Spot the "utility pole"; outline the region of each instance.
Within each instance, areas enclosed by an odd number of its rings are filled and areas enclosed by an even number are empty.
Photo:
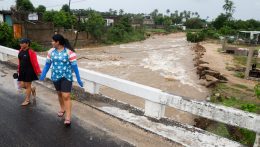
[[[69,11],[70,13],[70,8],[71,0],[69,0]]]
[[[245,74],[245,78],[246,80],[249,76],[249,74],[251,67],[251,63],[254,51],[254,49],[249,48],[249,52],[247,58],[247,62]]]

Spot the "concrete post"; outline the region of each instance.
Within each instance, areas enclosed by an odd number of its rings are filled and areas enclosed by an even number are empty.
[[[227,41],[226,36],[224,36],[222,42],[222,51],[226,51],[226,43]]]
[[[84,87],[85,91],[86,91],[92,94],[99,94],[99,91],[100,85],[94,82],[90,81],[85,81],[84,83]]]
[[[255,142],[253,147],[260,147],[260,134],[256,133],[256,135]]]
[[[249,49],[249,53],[247,57],[247,62],[245,74],[245,78],[246,80],[249,76],[249,72],[251,68],[251,63],[254,51],[254,49]]]
[[[3,61],[7,61],[8,59],[7,54],[0,53],[0,60]]]
[[[165,105],[160,104],[156,103],[146,100],[145,103],[145,115],[153,118],[159,119],[164,116],[165,112]]]

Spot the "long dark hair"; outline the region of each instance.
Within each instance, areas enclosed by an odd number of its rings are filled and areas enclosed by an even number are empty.
[[[63,36],[59,34],[55,34],[52,38],[55,42],[59,41],[59,44],[62,45],[72,51],[75,52],[74,48],[72,47],[68,40],[69,39],[64,38]]]

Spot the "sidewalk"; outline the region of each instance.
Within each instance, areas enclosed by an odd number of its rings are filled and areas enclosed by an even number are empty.
[[[106,135],[114,137],[119,139],[114,141],[119,141],[122,140],[131,144],[135,146],[156,147],[181,146],[168,141],[167,141],[162,137],[158,136],[158,135],[147,132],[142,129],[136,127],[129,123],[122,121],[95,109],[92,108],[82,103],[73,100],[72,115],[72,124],[73,122],[72,128],[76,124],[87,130],[94,130],[92,131],[101,130],[97,133],[101,135],[99,136]],[[46,82],[43,87],[41,84],[34,83],[37,88],[37,101],[36,105],[29,107],[38,107],[45,110],[49,113],[55,115],[58,110],[59,110],[59,106],[57,96],[54,90],[46,87]],[[12,90],[14,86],[13,83],[12,75],[15,71],[6,66],[7,65],[0,64],[0,87],[3,87],[7,90],[5,91],[16,92]],[[51,86],[51,84],[47,84],[47,85]],[[19,101],[22,102],[22,99]],[[18,107],[20,107],[18,103]]]

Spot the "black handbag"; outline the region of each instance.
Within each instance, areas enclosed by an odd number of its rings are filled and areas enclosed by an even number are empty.
[[[14,79],[18,79],[18,73],[14,73],[13,76]]]

